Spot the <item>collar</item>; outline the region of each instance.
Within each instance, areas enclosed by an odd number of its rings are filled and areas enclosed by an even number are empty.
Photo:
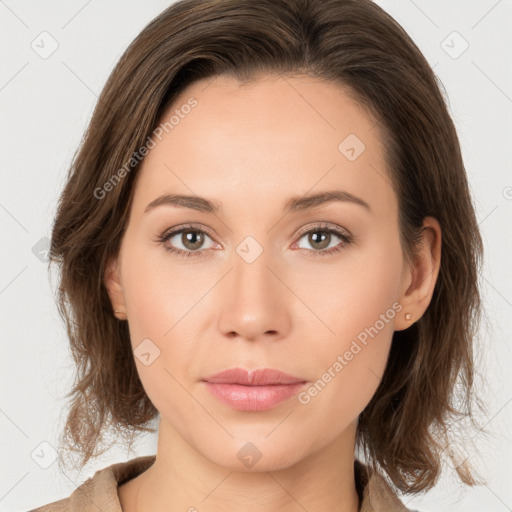
[[[87,512],[91,510],[101,510],[107,512],[122,512],[117,490],[118,486],[135,477],[150,467],[156,459],[155,455],[143,456],[124,462],[116,463],[95,472],[94,476],[85,481],[67,498],[45,505],[29,512]],[[359,512],[413,512],[402,504],[398,497],[386,480],[378,473],[374,471],[355,458],[354,471],[356,486],[360,501]]]

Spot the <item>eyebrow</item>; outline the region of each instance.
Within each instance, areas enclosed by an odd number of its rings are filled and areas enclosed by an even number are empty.
[[[361,206],[371,213],[371,207],[366,201],[348,192],[340,190],[332,190],[304,196],[290,198],[285,204],[283,212],[285,214],[311,209],[326,204],[337,202],[343,202],[355,204]],[[144,213],[145,213],[159,206],[166,205],[192,209],[202,212],[216,214],[221,212],[222,208],[221,203],[195,195],[169,194],[164,194],[155,199],[146,206]]]

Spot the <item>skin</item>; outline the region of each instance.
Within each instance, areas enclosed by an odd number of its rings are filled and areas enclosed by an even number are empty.
[[[420,256],[407,264],[399,242],[397,197],[390,185],[376,123],[345,92],[341,85],[298,74],[294,77],[262,76],[245,85],[225,76],[194,83],[178,97],[169,114],[193,96],[198,103],[146,156],[139,171],[128,225],[117,257],[111,260],[104,280],[118,319],[128,321],[133,349],[148,337],[161,353],[148,367],[135,357],[137,369],[147,394],[161,415],[156,463],[146,471],[118,488],[124,511],[304,511],[332,510],[355,512],[359,507],[354,478],[354,444],[358,416],[375,393],[387,362],[393,331],[407,328],[423,314],[431,300],[440,263],[441,230],[435,218],[426,218]],[[216,400],[200,380],[229,367],[275,368],[314,383],[346,352],[357,335],[376,322],[396,302],[401,308],[307,405],[293,397],[266,412],[239,412]],[[330,202],[308,210],[282,214],[287,199],[329,190],[343,190],[368,202],[370,211],[352,202]],[[164,193],[197,195],[222,203],[217,215],[167,204],[144,213],[145,206]],[[334,233],[325,245],[299,232],[323,223],[349,231],[354,240],[348,245]],[[190,223],[207,233],[197,249],[179,233],[163,244],[156,240],[164,231]],[[337,147],[349,134],[356,134],[367,148],[352,162]],[[235,251],[248,235],[254,238],[264,251],[250,264]],[[243,466],[236,453],[249,441],[258,448],[262,458],[251,468]],[[166,245],[190,252],[203,250],[203,256],[180,257],[165,250]],[[342,250],[329,255],[312,254],[337,246]]]

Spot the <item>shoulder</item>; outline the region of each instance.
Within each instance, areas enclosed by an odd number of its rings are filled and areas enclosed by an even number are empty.
[[[116,463],[95,472],[95,474],[75,489],[69,497],[55,501],[31,510],[30,512],[83,512],[93,510],[102,510],[102,512],[122,512],[118,494],[118,486],[130,479],[135,477],[150,467],[154,462],[156,458],[153,454],[152,456],[144,456],[125,462]]]
[[[360,508],[360,512],[388,511],[399,512],[420,512],[408,508],[401,502],[396,492],[388,481],[378,472],[373,470],[368,466],[356,459],[354,465],[354,470],[357,490],[359,495],[361,504]]]

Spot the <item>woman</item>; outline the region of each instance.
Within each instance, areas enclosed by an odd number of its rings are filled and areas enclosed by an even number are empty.
[[[36,510],[73,510],[160,511],[275,510],[408,510],[398,497],[398,491],[412,494],[431,489],[440,473],[442,458],[457,458],[448,426],[457,415],[471,417],[473,371],[472,346],[481,304],[476,280],[483,250],[456,133],[432,70],[410,38],[391,17],[369,0],[262,0],[182,0],[169,7],[146,27],[125,52],[105,86],[63,192],[52,233],[51,260],[61,266],[59,305],[65,319],[78,371],[63,440],[68,453],[77,452],[80,467],[106,449],[101,437],[109,426],[128,441],[159,417],[157,454],[106,467],[64,499]],[[467,463],[455,465],[462,482],[472,486],[476,481]]]

